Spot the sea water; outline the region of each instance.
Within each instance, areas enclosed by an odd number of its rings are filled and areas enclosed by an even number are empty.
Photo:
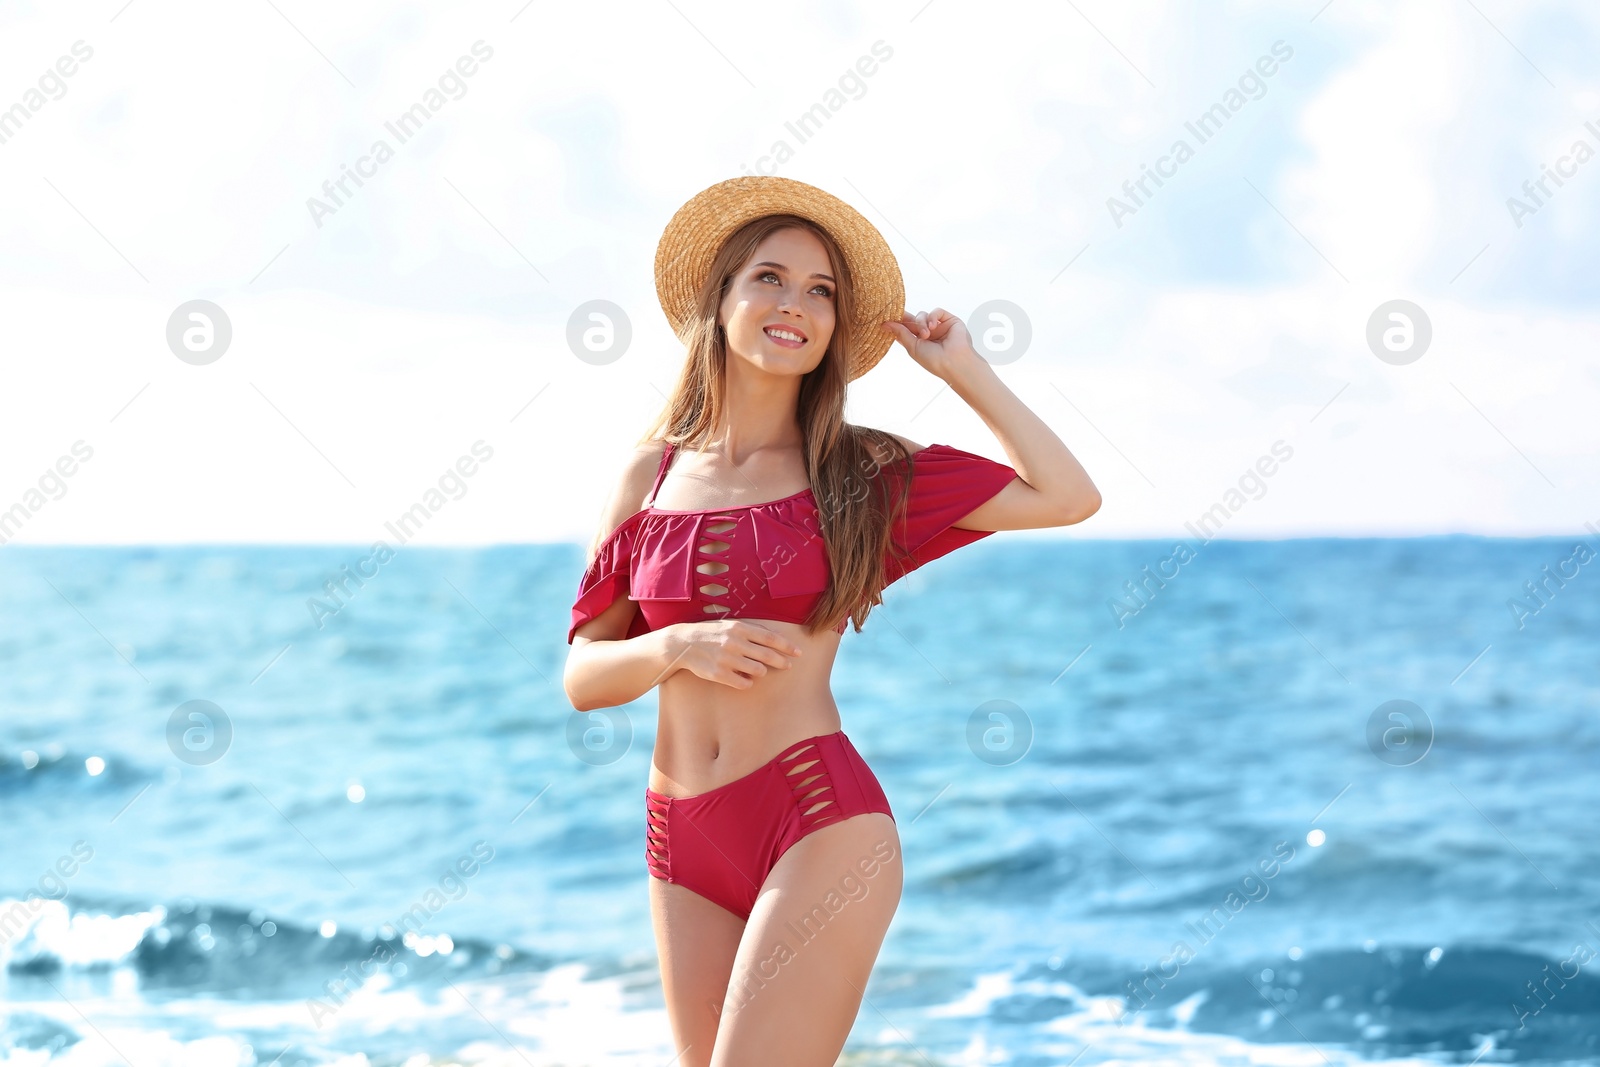
[[[845,729],[886,788],[904,847],[905,889],[841,1062],[856,1064],[1263,1064],[1600,1062],[1600,873],[1593,805],[1600,797],[1600,572],[1573,539],[1444,538],[1166,544],[1001,537],[977,543],[896,583],[861,633],[846,633],[833,677]],[[380,561],[365,547],[28,548],[10,545],[0,562],[0,1064],[181,1065],[668,1064],[673,1058],[647,904],[643,795],[655,726],[654,694],[593,716],[574,713],[559,684],[581,553],[574,545],[399,551]]]

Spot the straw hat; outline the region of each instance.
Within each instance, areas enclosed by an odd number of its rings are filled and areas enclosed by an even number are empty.
[[[843,253],[854,285],[855,313],[852,324],[853,350],[849,362],[848,380],[858,378],[882,359],[895,339],[878,324],[886,320],[899,321],[904,311],[904,287],[898,262],[880,232],[849,204],[814,186],[779,176],[748,175],[726,180],[701,191],[679,208],[666,225],[655,255],[655,279],[658,297],[669,322],[679,337],[694,308],[695,300],[715,256],[729,236],[747,222],[770,214],[793,214],[816,223],[833,238]]]

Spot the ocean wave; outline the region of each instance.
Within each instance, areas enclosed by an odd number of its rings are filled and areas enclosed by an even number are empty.
[[[155,780],[155,776],[113,753],[73,751],[55,742],[32,749],[22,749],[15,752],[0,751],[0,795],[13,794],[36,790],[118,792]]]
[[[1560,959],[1492,946],[1382,946],[1371,942],[1359,948],[1310,951],[1293,960],[1274,959],[1208,970],[1184,965],[1180,955],[1137,973],[1113,978],[1103,962],[1082,967],[1058,959],[1059,969],[1036,967],[1027,977],[1067,979],[1083,992],[1060,1003],[1074,1011],[1090,1010],[1094,998],[1110,998],[1110,1015],[1119,1028],[1137,1025],[1237,1036],[1256,1044],[1295,1043],[1335,1046],[1368,1059],[1428,1055],[1471,1058],[1496,1049],[1489,1060],[1566,1061],[1600,1056],[1600,980],[1582,971],[1577,958]],[[1038,1005],[996,999],[989,1010],[1014,1016],[1034,1011]]]
[[[131,970],[142,989],[255,998],[315,996],[352,989],[381,974],[391,983],[480,977],[550,968],[556,960],[507,944],[385,925],[378,929],[341,930],[332,922],[313,927],[271,918],[265,911],[204,903],[185,898],[174,903],[127,907],[110,904],[70,907],[63,901],[34,897],[30,900],[0,899],[0,959],[9,975],[51,975],[67,970]]]

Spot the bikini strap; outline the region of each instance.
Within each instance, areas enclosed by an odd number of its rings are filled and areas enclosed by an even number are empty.
[[[646,503],[646,507],[652,506],[669,467],[675,451],[674,443],[669,440],[666,444],[651,491]]]

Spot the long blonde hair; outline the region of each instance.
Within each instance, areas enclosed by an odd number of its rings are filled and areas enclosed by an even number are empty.
[[[901,490],[891,502],[877,473],[886,465],[910,464],[909,452],[891,433],[844,422],[854,291],[848,265],[833,239],[816,224],[800,216],[777,214],[754,219],[732,234],[715,256],[692,313],[678,334],[686,347],[686,360],[669,399],[639,444],[665,439],[677,446],[702,445],[716,427],[725,407],[726,333],[716,318],[732,277],[748,262],[761,242],[774,231],[795,226],[817,235],[826,250],[835,281],[835,327],[820,365],[802,377],[797,404],[805,461],[819,522],[830,565],[831,583],[804,624],[811,633],[832,627],[848,616],[859,633],[871,608],[882,602],[885,554],[890,550],[890,519],[903,512],[909,492],[909,477],[900,478]]]

